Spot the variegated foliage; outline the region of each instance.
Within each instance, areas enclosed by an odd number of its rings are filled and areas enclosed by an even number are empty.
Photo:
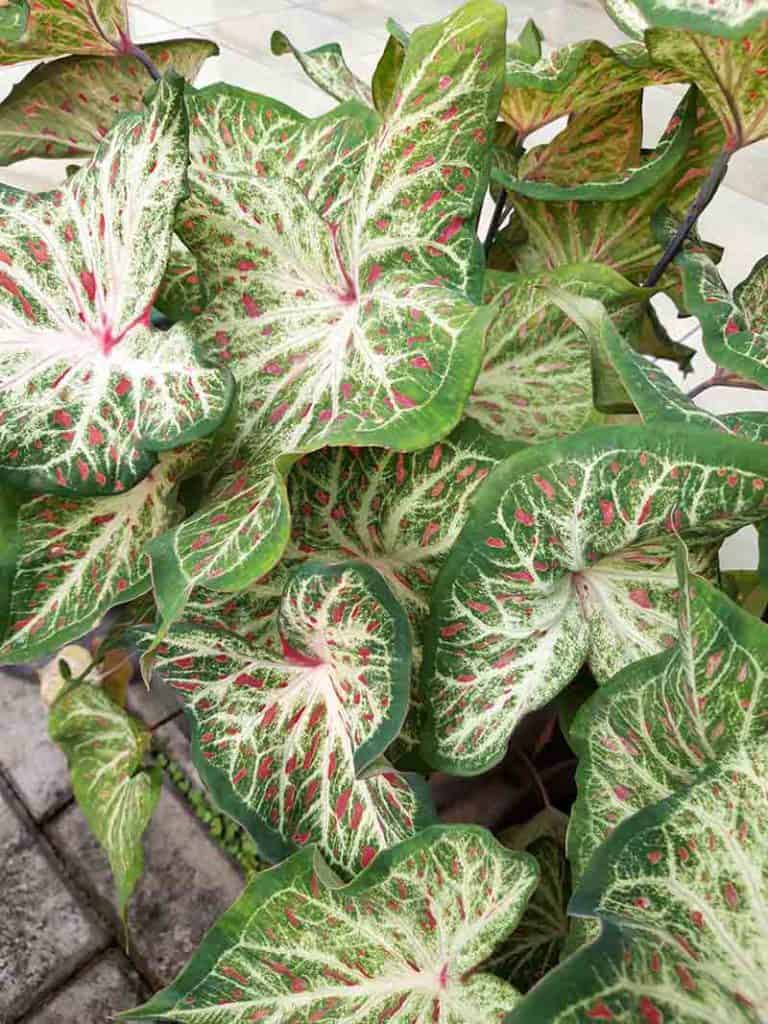
[[[507,829],[499,838],[511,850],[526,850],[537,862],[539,869],[538,883],[516,928],[496,950],[484,967],[508,981],[518,990],[526,992],[559,963],[564,948],[569,925],[566,909],[571,893],[570,870],[565,856],[564,841],[568,817],[549,806],[524,826]]]
[[[5,189],[0,198],[0,478],[27,487],[85,494],[121,492],[144,477],[156,462],[156,453],[209,434],[223,418],[231,399],[232,384],[226,372],[206,366],[198,357],[184,324],[163,336],[149,327],[149,317],[170,244],[175,207],[186,189],[187,127],[183,101],[184,80],[170,73],[160,84],[144,113],[123,115],[90,162],[56,191],[40,195]]]
[[[433,580],[467,519],[472,496],[493,467],[521,445],[496,438],[475,424],[464,422],[445,440],[414,454],[371,448],[331,448],[303,457],[294,467],[288,481],[289,504],[295,512],[291,542],[277,572],[280,576],[289,566],[309,557],[331,561],[352,558],[368,563],[383,576],[409,616],[413,630],[412,659],[414,673],[408,715],[389,757],[400,757],[417,746],[421,729],[422,703],[418,685],[422,632],[427,617]],[[256,594],[273,586],[273,576],[252,588]]]
[[[87,58],[70,57],[37,66],[17,85],[0,105],[0,164],[10,164],[29,157],[76,158],[89,156],[94,153],[107,135],[116,117],[126,111],[140,112],[151,80],[143,65],[133,56]],[[216,44],[202,40],[185,39],[144,45],[144,49],[161,72],[173,69],[189,81],[194,80],[204,60],[218,52]]]
[[[565,115],[584,112],[603,105],[607,99],[630,98],[644,87],[682,80],[682,76],[654,63],[644,47],[636,43],[624,44],[614,49],[601,42],[593,40],[573,44],[559,48],[533,62],[515,51],[507,55],[504,93],[501,104],[501,118],[523,138],[537,129]]]
[[[766,965],[768,905],[768,742],[764,737],[731,750],[690,785],[626,820],[596,854],[570,904],[571,913],[600,918],[603,935],[553,972],[509,1015],[508,1024],[578,1024],[599,1021],[699,1024],[704,1021],[732,1021],[741,1024],[760,1024],[768,1004]]]
[[[35,59],[43,59],[66,54],[113,54],[128,43],[128,17],[126,0],[30,0],[23,5],[26,9],[17,20],[17,26],[9,38],[0,36],[0,64],[8,64]],[[24,31],[19,35],[18,28],[22,23]]]
[[[662,650],[674,642],[677,581],[673,560],[678,535],[690,542],[694,571],[710,571],[720,540],[742,526],[766,518],[768,457],[766,448],[714,431],[659,422],[647,427],[599,428],[514,455],[496,468],[475,497],[470,517],[437,579],[425,647],[423,690],[428,708],[424,753],[432,764],[467,775],[483,771],[503,756],[510,731],[526,712],[557,695],[587,660],[598,681],[605,681],[634,659]]]
[[[718,366],[756,381],[768,388],[768,256],[761,259],[742,283],[731,294],[707,253],[695,243],[688,242],[675,258],[674,265],[679,274],[682,288],[682,303],[687,312],[697,317],[701,323],[703,343],[708,355]],[[677,225],[668,211],[660,210],[654,220],[654,227],[659,238],[665,241],[673,235]]]
[[[522,161],[516,175],[502,168],[494,168],[493,175],[496,181],[514,194],[542,200],[574,200],[599,202],[625,199],[643,195],[667,179],[679,164],[690,147],[697,124],[697,93],[691,89],[679,111],[677,122],[663,137],[651,155],[641,155],[642,110],[635,97],[598,108],[598,117],[572,117],[566,129],[548,145],[540,147]]]
[[[282,31],[274,31],[271,37],[271,50],[274,55],[292,54],[310,79],[330,96],[341,102],[352,99],[356,99],[370,106],[374,103],[371,87],[352,72],[347,65],[340,46],[336,43],[329,43],[305,52],[295,47]]]
[[[644,422],[650,422],[657,419],[679,422],[713,429],[763,443],[768,442],[768,412],[751,412],[716,414],[699,406],[682,392],[664,370],[633,349],[612,322],[605,309],[599,303],[551,288],[549,292],[554,303],[580,327],[591,342],[593,361],[593,378],[605,372],[608,366],[616,374]],[[600,382],[595,380],[595,390],[600,391]]]
[[[432,828],[383,855],[352,882],[343,886],[313,851],[300,852],[279,867],[258,875],[209,933],[194,959],[176,981],[142,1007],[122,1015],[127,1020],[157,1020],[219,1024],[249,1020],[264,1024],[383,1021],[393,1024],[478,1024],[502,1024],[506,1013],[520,998],[512,987],[493,975],[476,970],[515,925],[536,882],[536,865],[526,854],[508,852],[487,831],[466,827]]]
[[[503,268],[529,272],[581,262],[593,262],[607,265],[637,284],[643,281],[662,253],[662,247],[651,229],[651,216],[664,202],[680,216],[687,209],[723,146],[724,132],[718,119],[705,102],[699,99],[696,126],[688,146],[679,163],[638,196],[603,201],[572,198],[556,200],[514,195],[514,218],[499,237],[499,245],[510,242]],[[624,168],[614,164],[618,153],[631,157],[632,147],[624,149],[616,134],[626,141],[626,113],[618,110],[601,122],[603,158],[614,163],[594,162],[569,176],[576,181],[591,178],[593,170],[602,178]],[[582,145],[582,132],[577,123],[565,129],[566,139],[556,139],[548,145],[557,148],[557,162],[561,164],[572,143],[578,151]],[[672,118],[665,134],[667,138],[679,131],[690,99],[685,98]],[[540,152],[537,159],[546,163],[546,152]]]
[[[233,599],[233,607],[200,608],[191,621],[176,626],[158,648],[154,660],[159,676],[183,695],[194,730],[195,761],[203,778],[221,806],[247,828],[266,857],[276,861],[298,847],[315,842],[332,865],[349,875],[367,865],[381,850],[414,833],[429,817],[421,782],[396,773],[379,757],[400,731],[409,702],[411,633],[407,617],[382,578],[366,564],[350,562],[339,565],[308,563],[290,576],[281,598]],[[230,623],[241,631],[227,631],[223,626]]]
[[[193,470],[203,454],[203,444],[161,455],[158,463],[139,484],[123,495],[87,498],[40,494],[28,500],[14,499],[9,491],[4,498],[9,510],[5,542],[13,548],[13,560],[9,559],[8,609],[0,625],[0,663],[19,663],[47,654],[95,628],[105,613],[116,605],[126,603],[147,592],[151,587],[149,559],[144,549],[147,543],[180,520],[183,514],[175,499],[180,481]]]
[[[155,307],[172,321],[190,320],[201,313],[204,304],[202,288],[197,261],[194,257],[178,238],[174,236],[171,246],[169,258],[155,298]]]
[[[559,287],[599,299],[639,321],[647,295],[608,268],[591,265],[575,265],[548,274],[518,275],[489,272],[486,284],[494,314],[487,332],[483,364],[464,413],[503,438],[540,442],[562,437],[590,424],[594,417],[593,390],[590,347],[581,330],[549,297],[548,288]]]
[[[74,684],[60,694],[52,706],[49,718],[49,734],[67,756],[75,798],[91,829],[108,856],[117,889],[118,905],[121,915],[125,914],[128,901],[143,870],[142,835],[150,821],[160,795],[162,776],[160,768],[145,766],[144,761],[150,745],[150,734],[144,726],[113,702],[103,689],[86,681]]]
[[[208,305],[189,327],[208,357],[233,370],[244,394],[201,511],[154,548],[159,603],[168,621],[195,582],[230,590],[256,579],[275,563],[287,541],[289,519],[282,474],[296,455],[331,444],[384,444],[415,451],[445,434],[457,422],[479,366],[482,333],[488,314],[468,300],[480,298],[483,267],[474,227],[485,189],[502,75],[505,11],[490,0],[473,0],[441,23],[417,30],[411,38],[397,85],[397,97],[384,125],[373,111],[353,101],[312,122],[276,102],[228,88],[206,90],[189,98],[192,139],[191,197],[179,216],[178,232],[198,259]]]
[[[678,562],[679,584],[678,641],[669,651],[638,661],[624,669],[582,707],[572,725],[571,737],[579,759],[579,797],[574,807],[568,839],[569,857],[576,879],[581,877],[592,855],[621,822],[694,781],[699,771],[719,764],[730,751],[768,732],[768,627],[732,602],[724,593],[688,571],[683,552]]]

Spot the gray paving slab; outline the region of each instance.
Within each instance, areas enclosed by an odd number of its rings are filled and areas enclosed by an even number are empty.
[[[108,943],[108,936],[88,909],[79,902],[46,853],[39,839],[24,822],[0,789],[0,904],[3,910],[0,916],[0,1020],[11,1022],[37,1002],[47,993],[55,989],[78,968]]]
[[[144,972],[157,986],[169,983],[187,962],[207,930],[242,891],[243,880],[238,870],[221,849],[208,838],[186,805],[165,787],[145,840],[145,871],[131,902],[128,919],[131,956]],[[83,886],[90,889],[107,912],[116,916],[113,881],[106,858],[89,832],[79,809],[73,806],[63,812],[46,827],[47,835]]]
[[[22,1024],[107,1024],[116,1013],[140,1005],[150,994],[131,965],[119,951],[111,950],[94,962],[88,965],[43,1005],[24,1018]]]

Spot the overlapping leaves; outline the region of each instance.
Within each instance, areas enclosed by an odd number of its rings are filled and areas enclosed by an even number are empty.
[[[680,586],[679,629],[675,646],[665,653],[630,664],[584,706],[574,721],[571,734],[579,757],[579,796],[575,806],[569,838],[569,857],[577,877],[582,874],[592,854],[615,827],[635,813],[691,783],[702,769],[717,765],[729,751],[768,731],[768,627],[732,602],[725,594],[695,575],[689,574],[682,554],[679,563]]]
[[[338,1024],[367,1020],[390,1021],[394,1024],[426,1024],[444,1020],[457,1024],[502,1024],[506,1012],[519,998],[512,987],[491,974],[475,971],[515,925],[536,882],[536,864],[525,854],[511,854],[483,830],[465,827],[432,828],[383,855],[354,881],[343,887],[313,851],[299,853],[274,870],[260,874],[208,934],[196,956],[175,982],[140,1009],[123,1014],[129,1020],[195,1021],[203,1024],[250,1019],[269,1024],[331,1020]]]
[[[276,55],[292,53],[310,79],[333,98],[341,102],[351,99],[355,99],[372,106],[373,100],[371,88],[350,70],[346,63],[340,46],[336,43],[329,43],[305,52],[296,48],[282,31],[274,31],[271,38],[271,50]]]
[[[646,295],[608,268],[594,265],[576,265],[548,274],[522,275],[488,273],[486,288],[493,292],[493,318],[487,331],[483,364],[464,413],[501,437],[536,442],[562,437],[589,424],[594,415],[593,386],[589,346],[579,328],[551,299],[547,288],[560,287],[602,300],[613,308],[640,319]]]
[[[128,17],[126,0],[26,0],[12,23],[14,31],[0,36],[0,65],[73,53],[80,54],[112,54],[123,47],[128,39]]]
[[[149,559],[144,549],[147,543],[176,523],[183,515],[175,500],[179,483],[201,457],[200,445],[161,455],[158,463],[141,482],[124,495],[86,498],[42,494],[25,501],[5,493],[8,514],[6,541],[14,550],[9,588],[9,604],[0,638],[0,661],[10,663],[24,662],[56,650],[66,643],[91,631],[110,608],[137,598],[151,588]]]
[[[308,843],[316,843],[333,866],[350,875],[368,864],[381,850],[414,833],[427,818],[420,781],[394,773],[379,757],[400,731],[409,701],[411,635],[407,617],[380,576],[368,565],[352,562],[336,565],[309,562],[290,577],[281,599],[234,600],[232,609],[218,605],[175,627],[158,649],[155,662],[160,677],[184,696],[195,733],[195,758],[199,771],[220,804],[250,831],[265,856],[275,860]],[[228,621],[240,632],[225,630]]]
[[[571,903],[571,913],[598,917],[603,923],[602,935],[542,982],[509,1017],[508,1024],[561,1024],[592,1021],[673,1021],[685,1024],[721,1019],[757,1024],[766,1003],[764,959],[767,939],[768,889],[766,878],[768,795],[768,743],[764,737],[735,748],[689,786],[627,819],[597,853]]]
[[[478,368],[486,313],[467,300],[480,297],[483,267],[473,228],[486,186],[491,139],[502,77],[504,10],[487,0],[474,0],[441,23],[417,31],[411,39],[398,81],[397,103],[382,126],[373,112],[351,101],[324,118],[310,122],[277,103],[231,89],[208,90],[189,100],[192,132],[192,197],[179,218],[179,232],[199,261],[209,303],[191,329],[208,355],[232,369],[245,395],[204,506],[194,518],[154,548],[164,618],[174,618],[179,600],[197,580],[225,590],[245,585],[273,565],[287,541],[288,519],[282,473],[294,455],[329,444],[387,444],[405,451],[424,447],[455,425]]]
[[[107,135],[116,117],[127,111],[140,112],[151,80],[143,66],[134,56],[116,56],[110,57],[70,57],[36,66],[0,104],[0,163],[5,164],[32,157],[77,158],[92,155]],[[159,70],[164,72],[171,68],[188,80],[193,81],[205,59],[219,52],[215,44],[203,40],[183,39],[145,45],[144,49]]]
[[[122,116],[92,160],[55,192],[39,195],[6,190],[0,197],[0,476],[27,487],[87,494],[111,493],[124,490],[144,477],[157,460],[154,452],[178,446],[211,432],[222,419],[231,400],[232,384],[225,374],[202,363],[183,324],[163,337],[149,327],[150,312],[170,243],[175,208],[186,187],[187,132],[182,79],[171,74],[161,82],[145,112]]]
[[[688,242],[674,260],[682,285],[682,298],[686,311],[700,320],[704,345],[708,354],[718,366],[754,380],[764,386],[768,386],[768,259],[762,258],[731,296],[714,264],[701,246]],[[654,226],[660,239],[667,240],[675,233],[675,219],[662,209],[654,220]]]
[[[605,681],[633,659],[660,651],[674,641],[677,580],[674,565],[676,536],[683,536],[692,546],[694,571],[709,571],[719,542],[732,531],[766,517],[768,454],[763,447],[709,430],[691,428],[683,435],[676,424],[656,423],[649,427],[595,429],[513,456],[497,467],[475,497],[471,516],[436,581],[424,663],[424,690],[429,712],[425,741],[426,758],[434,764],[466,775],[480,772],[502,758],[511,729],[526,712],[554,697],[574,676],[586,659],[599,680]]]
[[[162,778],[160,768],[144,766],[151,738],[145,727],[116,704],[100,686],[82,682],[71,686],[54,701],[49,718],[50,737],[64,750],[68,760],[74,794],[91,830],[107,853],[116,885],[120,913],[124,914],[130,897],[143,869],[142,835],[150,821],[159,798]]]

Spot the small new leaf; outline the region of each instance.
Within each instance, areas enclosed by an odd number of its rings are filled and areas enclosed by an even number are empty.
[[[144,726],[112,701],[100,687],[86,682],[74,684],[58,697],[51,708],[49,719],[50,736],[63,750],[68,760],[75,798],[93,833],[107,854],[116,884],[119,910],[123,917],[132,892],[143,871],[142,835],[149,823],[159,799],[162,779],[159,767],[145,767],[144,762],[152,738]]]

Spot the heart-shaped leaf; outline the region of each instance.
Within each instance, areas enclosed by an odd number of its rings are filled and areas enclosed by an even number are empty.
[[[696,572],[711,567],[718,542],[743,525],[766,518],[768,453],[764,447],[708,430],[659,422],[647,427],[600,428],[516,454],[497,467],[475,496],[471,515],[435,583],[432,615],[425,642],[423,689],[429,712],[425,743],[427,761],[446,770],[476,775],[502,758],[510,732],[526,712],[543,704],[564,688],[587,659],[598,681],[606,681],[625,665],[674,643],[677,581],[674,560],[678,535],[694,546],[693,567]]]
[[[277,560],[287,540],[288,519],[282,474],[296,455],[331,444],[378,444],[416,451],[448,432],[457,422],[479,366],[482,332],[489,313],[467,300],[480,298],[483,268],[474,226],[486,188],[492,133],[501,85],[505,10],[489,0],[474,0],[442,22],[416,31],[410,41],[398,84],[398,99],[384,126],[373,113],[353,102],[311,123],[263,98],[220,89],[191,100],[193,200],[180,219],[180,235],[198,257],[210,304],[192,326],[205,351],[232,369],[247,397],[222,456],[211,491],[199,513],[154,548],[159,605],[167,622],[178,614],[179,604],[195,582],[233,590],[263,575]]]
[[[687,151],[677,167],[655,185],[640,195],[627,199],[606,201],[544,200],[515,195],[515,219],[502,235],[513,231],[518,241],[512,248],[517,269],[528,272],[582,262],[594,262],[608,265],[634,282],[641,283],[660,257],[663,248],[651,231],[651,216],[661,204],[667,203],[680,215],[686,210],[723,145],[724,133],[718,120],[703,100],[699,100],[697,126]],[[680,104],[665,133],[667,139],[677,131],[689,101],[686,97]]]
[[[354,98],[372,107],[373,101],[371,87],[352,72],[347,65],[339,43],[329,43],[305,52],[295,47],[282,31],[273,31],[271,38],[271,52],[277,56],[292,53],[309,78],[326,93],[341,102]]]
[[[631,103],[613,107],[608,136],[624,132],[617,154],[619,161],[606,178],[590,164],[588,178],[585,170],[571,174],[566,182],[555,180],[538,180],[542,175],[540,166],[535,179],[523,177],[528,165],[522,162],[519,178],[497,167],[492,171],[494,179],[512,193],[537,199],[596,201],[620,200],[640,196],[666,179],[678,166],[689,149],[697,124],[697,92],[691,89],[682,106],[679,119],[672,129],[663,136],[658,146],[648,158],[635,165],[626,166],[627,145],[634,148],[632,136],[626,137],[625,120],[628,111],[630,116],[638,110]],[[563,158],[564,150],[576,164],[579,159],[589,159],[591,147],[602,140],[600,129],[595,126],[594,119],[585,117],[568,126],[553,142],[558,160],[555,166],[555,177],[565,177],[569,165]],[[587,123],[589,144],[584,148],[583,137]],[[631,122],[632,130],[636,132],[637,123],[633,118]],[[606,159],[605,147],[600,146],[602,158]],[[541,154],[538,162],[546,162]]]
[[[53,703],[49,717],[50,737],[63,749],[69,764],[74,795],[92,832],[107,853],[116,885],[119,911],[123,916],[133,890],[143,871],[142,835],[150,821],[160,796],[162,774],[159,767],[144,767],[144,758],[150,746],[151,736],[144,726],[115,703],[99,686],[81,682],[69,687]]]
[[[586,703],[573,722],[571,735],[579,760],[579,793],[572,817],[568,847],[575,878],[581,876],[593,852],[621,822],[693,781],[699,770],[719,763],[730,749],[768,730],[768,627],[699,577],[689,574],[682,553],[679,560],[680,594],[678,642],[671,650],[628,666]]]
[[[184,324],[165,335],[154,332],[147,324],[170,244],[175,207],[186,189],[187,131],[183,99],[184,80],[171,74],[162,80],[145,112],[121,117],[92,160],[55,192],[40,195],[7,190],[0,195],[0,476],[19,485],[87,494],[109,493],[127,488],[142,478],[156,462],[154,452],[172,448],[210,433],[222,419],[231,401],[232,381],[219,370],[208,368],[199,360]]]
[[[121,1015],[128,1020],[194,1021],[203,1024],[256,1020],[263,1024],[320,1021],[348,1024],[365,1021],[385,1021],[392,1024],[433,1024],[436,1020],[455,1024],[500,1023],[519,997],[512,987],[491,975],[474,971],[515,925],[536,882],[536,864],[527,854],[506,851],[486,830],[464,826],[433,828],[387,852],[352,882],[342,886],[314,851],[300,852],[279,867],[256,876],[239,899],[208,934],[194,958],[175,983],[140,1008]]]
[[[751,27],[721,21],[716,35],[684,32],[671,29],[653,29],[645,34],[652,60],[672,68],[700,89],[721,121],[726,134],[725,148],[731,152],[765,138],[768,134],[768,4],[737,4],[729,6],[743,10]],[[706,18],[707,3],[701,3],[701,10]],[[734,29],[729,38],[725,36],[729,28]]]
[[[333,865],[352,875],[383,849],[414,833],[429,815],[407,780],[376,760],[397,735],[406,713],[410,683],[410,628],[405,614],[378,573],[363,563],[332,565],[310,562],[291,575],[281,599],[255,602],[250,639],[222,628],[222,608],[174,628],[157,650],[156,663],[160,676],[184,696],[194,729],[195,760],[202,777],[222,807],[249,830],[263,854],[274,861],[306,843],[316,842]]]
[[[128,40],[128,17],[126,0],[35,0],[21,6],[16,2],[11,34],[0,34],[0,64],[9,64],[36,59],[42,59],[73,53],[114,55],[115,51],[124,47]]]
[[[175,499],[179,483],[199,459],[199,445],[164,455],[143,480],[124,495],[81,498],[44,494],[20,503],[13,520],[6,525],[15,550],[9,594],[8,625],[0,643],[0,662],[19,663],[51,653],[66,643],[91,631],[110,608],[134,599],[150,589],[150,563],[143,550],[146,543],[173,525],[181,516]]]
[[[679,274],[682,287],[682,301],[687,312],[700,320],[705,351],[718,366],[754,380],[768,388],[768,257],[758,261],[748,277],[731,295],[714,264],[702,247],[688,241],[675,259],[673,265]],[[675,218],[662,208],[654,219],[654,229],[661,240],[666,241],[674,235],[677,225]]]
[[[759,1022],[767,997],[764,964],[768,910],[766,859],[768,855],[768,743],[764,738],[731,751],[717,766],[700,774],[694,784],[625,820],[596,855],[569,906],[572,914],[596,916],[603,922],[602,938],[566,961],[535,988],[510,1015],[507,1024],[573,1024],[600,1021],[700,1024],[705,1021]]]
[[[634,93],[646,87],[681,80],[681,75],[654,64],[645,48],[637,43],[624,44],[614,49],[599,41],[592,40],[561,47],[533,62],[508,51],[504,89],[500,113],[503,120],[515,128],[521,139],[539,128],[573,112],[583,112],[605,103],[606,99]]]
[[[94,154],[119,114],[126,111],[140,112],[143,108],[143,99],[151,80],[143,66],[134,56],[116,56],[110,57],[70,57],[38,65],[17,85],[0,105],[0,164],[7,165],[28,157],[76,158]],[[162,73],[172,68],[189,81],[193,81],[205,60],[219,51],[215,43],[197,39],[183,39],[145,45],[144,49]]]
[[[398,80],[404,63],[406,47],[396,36],[390,35],[388,41],[374,72],[371,87],[373,104],[383,119],[387,117],[392,105]]]
[[[487,332],[483,364],[465,410],[466,415],[502,437],[533,442],[547,441],[574,432],[589,424],[594,415],[590,346],[580,329],[549,296],[548,288],[559,287],[606,301],[615,309],[634,310],[636,316],[641,316],[646,294],[606,267],[587,264],[562,268],[550,274],[512,275],[489,272],[487,285],[494,294],[492,304],[494,315]]]

